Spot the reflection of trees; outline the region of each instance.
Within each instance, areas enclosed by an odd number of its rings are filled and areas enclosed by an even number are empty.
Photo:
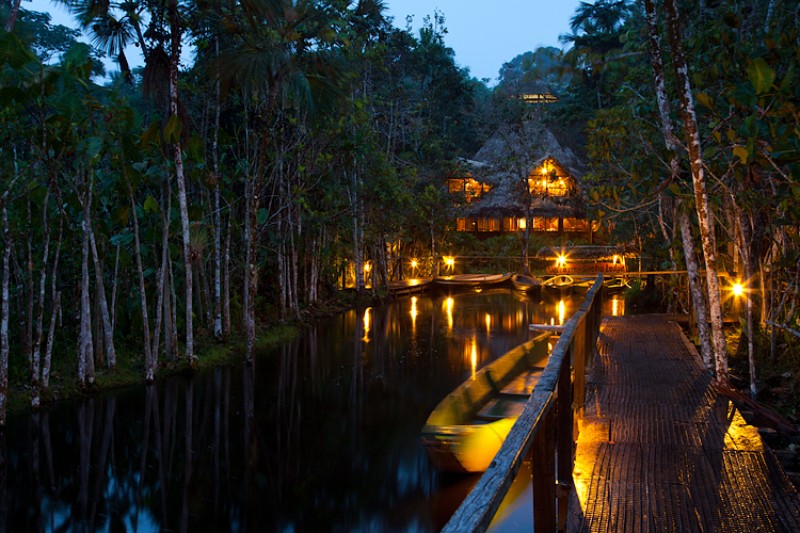
[[[363,338],[363,313],[345,314],[306,331],[302,338],[261,355],[251,367],[222,368],[190,379],[178,378],[109,397],[99,397],[11,422],[0,446],[0,522],[0,530],[217,530],[315,530],[350,529],[375,524],[393,524],[388,528],[403,529],[409,524],[425,529],[435,521],[424,513],[441,486],[418,441],[418,431],[438,399],[463,380],[463,356],[455,372],[447,355],[450,341],[439,303],[423,297],[416,302],[418,313],[413,326],[409,301],[403,299],[386,308],[374,308],[370,343]],[[505,349],[500,327],[512,312],[511,327],[521,332],[519,320],[528,321],[533,303],[491,298],[480,308],[483,295],[456,296],[457,303],[467,300],[469,311],[457,316],[456,333],[468,322],[469,338],[476,332],[487,336],[485,313],[490,312],[492,351]]]

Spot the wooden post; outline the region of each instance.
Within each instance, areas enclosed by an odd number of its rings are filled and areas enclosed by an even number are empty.
[[[556,411],[552,408],[543,413],[541,420],[541,426],[535,436],[530,450],[532,470],[533,514],[534,531],[544,532],[552,531],[556,525],[556,500],[555,459],[554,454],[555,450],[553,434],[554,425],[552,419]]]
[[[557,528],[560,532],[566,530],[567,515],[570,490],[572,486],[572,472],[574,464],[574,438],[578,438],[574,433],[573,391],[570,367],[567,363],[571,357],[567,357],[561,367],[557,388],[557,400],[556,404],[557,414],[557,474],[558,478],[557,499]],[[575,360],[583,359],[580,355],[576,354]],[[575,344],[571,344],[570,351],[574,351]]]

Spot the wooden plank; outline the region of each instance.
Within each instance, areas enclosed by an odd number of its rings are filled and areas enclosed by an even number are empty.
[[[529,326],[529,331],[541,331],[562,332],[564,329],[564,325],[542,324],[535,324],[531,323]]]
[[[576,452],[583,488],[578,495],[580,512],[569,515],[567,530],[597,533],[652,531],[800,531],[800,497],[754,428],[748,425],[736,408],[718,394],[711,375],[705,371],[695,350],[690,349],[679,327],[663,316],[606,317],[603,329],[603,349],[591,374],[592,402],[588,403]]]

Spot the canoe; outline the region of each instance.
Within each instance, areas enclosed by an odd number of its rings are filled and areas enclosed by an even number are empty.
[[[568,275],[556,275],[542,281],[542,288],[551,291],[557,291],[561,293],[571,292],[574,282],[572,277]]]
[[[540,291],[542,283],[538,278],[520,274],[514,274],[510,279],[515,290],[526,293],[535,293]]]
[[[628,289],[630,286],[626,278],[622,277],[615,277],[604,280],[603,284],[606,292],[610,294],[621,292]]]
[[[476,288],[495,287],[507,283],[511,278],[511,272],[504,274],[465,274],[445,276],[439,276],[434,278],[434,283],[440,287],[453,288]]]
[[[389,290],[393,295],[398,296],[414,294],[422,292],[432,284],[434,278],[411,278],[389,282]]]
[[[522,411],[542,373],[548,356],[548,341],[552,334],[545,333],[513,349],[483,368],[446,396],[431,413],[421,431],[422,443],[435,467],[443,471],[464,473],[485,471],[491,462]]]

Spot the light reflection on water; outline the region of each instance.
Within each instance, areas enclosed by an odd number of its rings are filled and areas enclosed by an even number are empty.
[[[529,338],[528,324],[561,320],[558,301],[539,302],[505,289],[473,293],[401,299],[389,305],[350,311],[309,327],[299,339],[261,354],[253,367],[230,366],[188,379],[177,378],[77,403],[64,404],[35,416],[14,416],[0,439],[0,496],[0,530],[153,530],[362,531],[438,531],[478,478],[443,475],[433,469],[419,441],[419,431],[437,401],[487,363]],[[577,304],[565,299],[562,312],[569,318]],[[525,503],[524,486],[519,497]]]

